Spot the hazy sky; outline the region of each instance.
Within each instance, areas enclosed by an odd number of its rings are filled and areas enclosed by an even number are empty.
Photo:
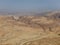
[[[0,0],[0,10],[6,10],[11,11],[15,11],[28,10],[45,10],[50,9],[48,10],[60,9],[60,0]]]

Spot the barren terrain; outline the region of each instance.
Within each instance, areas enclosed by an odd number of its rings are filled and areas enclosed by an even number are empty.
[[[51,13],[45,14],[45,16],[0,16],[0,45],[60,45],[60,13],[58,12],[53,13],[55,12],[53,12]]]

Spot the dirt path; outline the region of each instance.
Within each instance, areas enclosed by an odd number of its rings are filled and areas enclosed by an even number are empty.
[[[19,45],[23,45],[28,42],[33,41],[44,38],[49,37],[60,37],[58,35],[54,34],[50,34],[43,36],[39,36],[31,39],[27,39],[27,42],[26,40],[21,42],[21,44]]]

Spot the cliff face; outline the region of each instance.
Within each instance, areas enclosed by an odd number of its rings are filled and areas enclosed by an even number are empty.
[[[60,43],[60,14],[55,13],[55,14],[48,16],[16,16],[18,17],[14,16],[0,16],[0,45],[50,45],[48,44],[53,45],[60,45],[59,41]]]

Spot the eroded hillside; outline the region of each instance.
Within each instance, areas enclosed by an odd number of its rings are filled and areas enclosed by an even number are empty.
[[[49,16],[0,16],[0,45],[60,45],[59,41],[60,43],[60,14],[59,16],[56,12],[56,14]]]

